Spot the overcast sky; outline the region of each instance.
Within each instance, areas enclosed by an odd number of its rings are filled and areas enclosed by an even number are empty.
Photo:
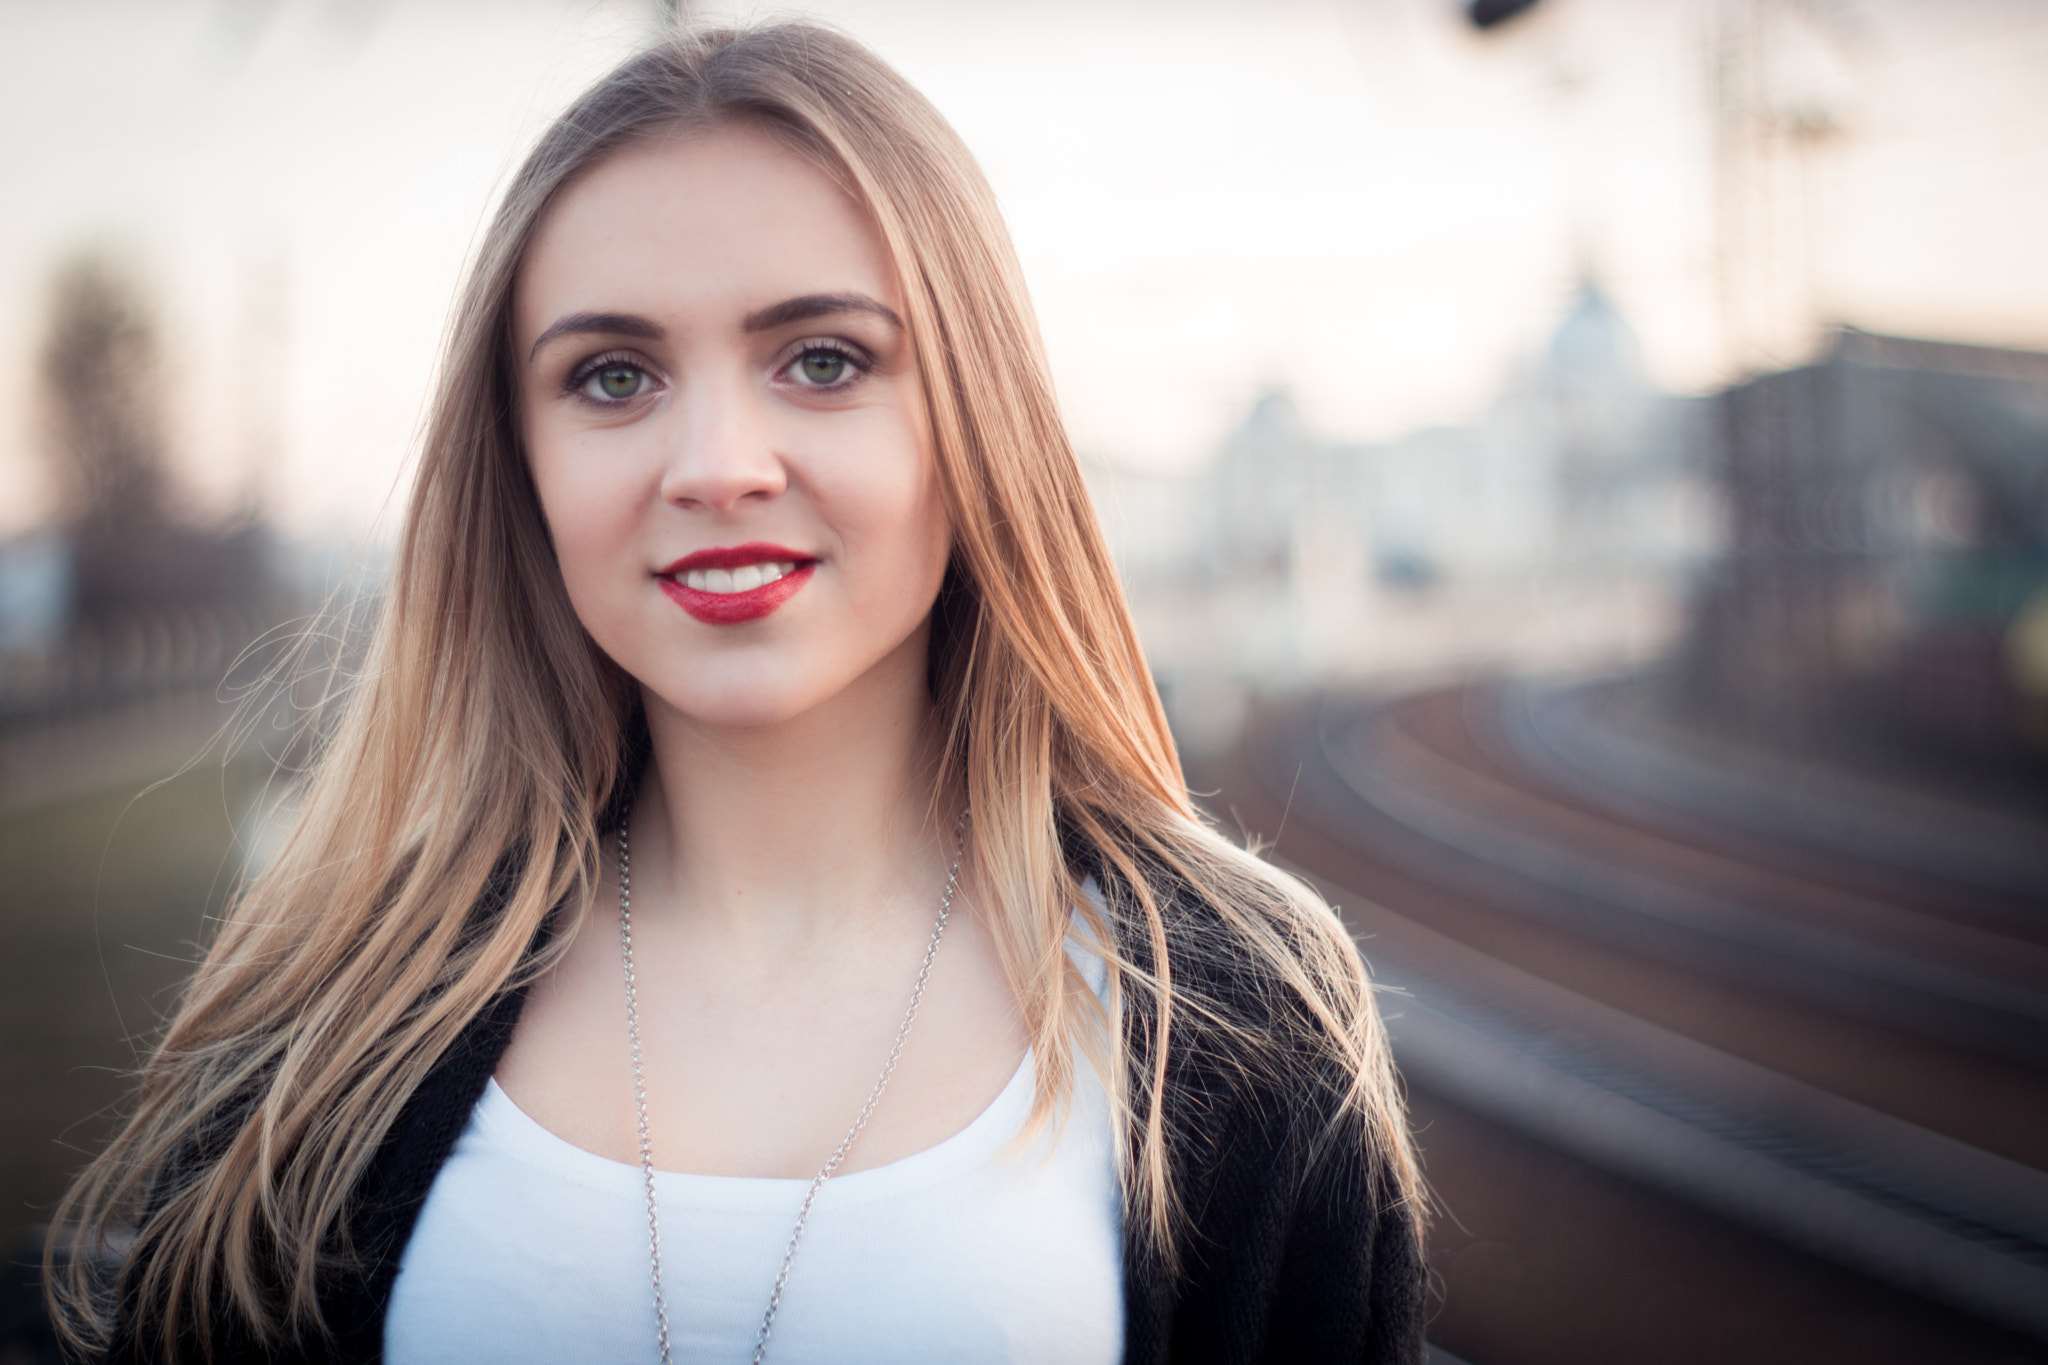
[[[701,6],[722,14],[805,13],[838,23],[895,63],[951,118],[983,162],[1009,215],[1078,442],[1092,458],[1167,468],[1200,461],[1260,389],[1285,383],[1329,436],[1364,441],[1471,413],[1549,333],[1584,268],[1595,270],[1640,332],[1654,377],[1681,392],[1713,388],[1736,362],[1721,325],[1711,57],[1728,22],[1762,0],[1552,0],[1492,35],[1471,33],[1450,0],[1092,0],[833,0],[785,8]],[[70,252],[99,243],[135,263],[161,315],[178,470],[202,509],[254,494],[290,531],[359,534],[383,517],[411,450],[449,298],[494,192],[536,132],[579,88],[651,34],[648,0],[0,0],[0,535],[34,521],[47,506],[32,387],[50,270]],[[1773,88],[1832,127],[1775,190],[1796,315],[1906,333],[2048,348],[2048,6],[2040,0],[1804,0],[1772,38]]]

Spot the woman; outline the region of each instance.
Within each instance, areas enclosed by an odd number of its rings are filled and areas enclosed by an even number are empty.
[[[987,185],[941,117],[888,68],[844,37],[798,25],[688,36],[640,55],[597,84],[548,131],[506,194],[463,295],[375,654],[327,741],[281,853],[243,892],[144,1074],[137,1111],[64,1210],[90,1241],[126,1218],[140,1227],[116,1287],[98,1296],[81,1267],[59,1297],[69,1330],[120,1358],[545,1359],[1408,1360],[1421,1353],[1418,1184],[1383,1038],[1357,951],[1325,904],[1199,823],[1055,405],[1021,282]]]

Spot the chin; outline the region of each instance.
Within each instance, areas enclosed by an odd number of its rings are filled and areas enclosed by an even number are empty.
[[[736,652],[720,657],[666,654],[646,672],[628,668],[640,679],[646,700],[693,724],[718,729],[759,729],[789,723],[822,710],[837,711],[850,720],[867,713],[879,717],[894,712],[907,692],[924,697],[926,634],[916,623],[893,646],[873,655],[859,649],[779,648]]]
[[[672,712],[694,724],[719,729],[752,729],[770,727],[796,719],[817,706],[825,699],[812,688],[798,686],[787,680],[750,677],[722,680],[712,684],[683,687],[646,686],[652,701],[656,696]]]

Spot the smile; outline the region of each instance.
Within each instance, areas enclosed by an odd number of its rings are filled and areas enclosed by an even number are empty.
[[[759,543],[698,551],[664,568],[656,576],[662,590],[694,619],[712,625],[733,625],[760,619],[777,610],[808,582],[818,562],[780,546]]]
[[[767,563],[744,565],[734,569],[712,568],[697,568],[688,570],[678,578],[684,586],[692,590],[722,595],[748,592],[784,577],[796,569],[797,563],[789,561],[776,561]]]

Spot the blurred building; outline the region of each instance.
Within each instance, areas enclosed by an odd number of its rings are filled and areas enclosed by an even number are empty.
[[[1340,678],[1416,679],[1486,667],[1564,668],[1635,661],[1661,653],[1676,640],[1691,569],[1714,549],[1718,521],[1704,460],[1707,404],[1662,393],[1645,374],[1634,332],[1595,281],[1584,280],[1546,346],[1508,377],[1496,399],[1470,424],[1429,428],[1381,445],[1344,444],[1317,436],[1284,390],[1263,395],[1202,470],[1178,478],[1098,469],[1096,486],[1154,665],[1169,688],[1222,678],[1254,688]]]
[[[2048,354],[1882,336],[1844,328],[1815,363],[1755,379],[1720,395],[1715,406],[1716,466],[1731,518],[1728,548],[1701,592],[1690,642],[1688,674],[1704,699],[1763,723],[1873,725],[1979,756],[2048,749]]]
[[[71,553],[66,538],[51,530],[41,529],[0,542],[0,656],[21,656],[45,653],[57,643],[70,619],[72,607]]]

